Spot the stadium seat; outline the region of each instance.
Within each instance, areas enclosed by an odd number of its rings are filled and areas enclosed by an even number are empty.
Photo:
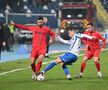
[[[108,14],[108,0],[100,0],[100,1],[107,12]]]

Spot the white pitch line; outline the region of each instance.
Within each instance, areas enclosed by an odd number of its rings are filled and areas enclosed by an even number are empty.
[[[28,67],[26,68],[14,69],[13,70],[1,73],[0,72],[0,76],[10,73],[11,73],[23,70],[30,68],[31,67]]]
[[[25,68],[13,69],[13,70],[1,73],[0,72],[0,76],[10,73],[11,73],[24,70],[26,69],[30,69],[31,67],[30,66]],[[44,62],[41,64],[47,64],[51,62],[52,61],[47,61],[49,62]]]
[[[1,73],[0,72],[0,76],[11,73],[24,70],[27,69],[31,68],[30,67],[26,67],[28,68],[24,68],[14,69],[13,70]],[[47,64],[53,61],[49,61],[47,62],[43,62],[43,64]],[[78,56],[83,56],[85,54],[81,54]],[[104,49],[107,50],[108,50],[108,48]]]
[[[0,72],[0,76],[11,73],[24,70],[29,69],[31,67],[27,67],[25,68],[13,69],[13,70],[1,73]],[[47,64],[53,61],[47,61],[49,62],[44,62],[41,64]],[[85,54],[82,54],[79,56],[83,56]]]

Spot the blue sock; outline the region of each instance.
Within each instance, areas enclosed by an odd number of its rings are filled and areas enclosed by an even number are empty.
[[[69,71],[67,67],[65,66],[67,65],[63,65],[62,67],[66,75],[70,74],[69,73]]]
[[[55,62],[52,62],[47,66],[46,67],[44,70],[44,72],[46,72],[54,67],[56,64]]]

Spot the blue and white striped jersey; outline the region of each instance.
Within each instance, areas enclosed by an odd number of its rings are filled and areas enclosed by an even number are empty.
[[[83,37],[87,38],[92,39],[92,36],[89,36],[85,34],[75,33],[77,34],[73,34],[75,35],[69,40],[65,40],[63,39],[59,36],[58,35],[58,39],[62,42],[66,44],[67,44],[71,45],[69,46],[69,50],[66,52],[69,52],[76,55],[77,56],[79,56],[80,47],[81,43],[81,38]]]

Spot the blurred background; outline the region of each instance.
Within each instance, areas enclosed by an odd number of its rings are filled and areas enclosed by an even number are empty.
[[[3,43],[3,46],[0,46],[1,50],[1,58],[0,62],[2,62],[12,60],[16,60],[22,58],[28,58],[30,54],[31,49],[32,37],[32,32],[18,29],[11,25],[10,26],[10,21],[14,21],[16,23],[23,24],[29,26],[36,25],[36,19],[38,16],[42,16],[47,18],[48,20],[48,26],[55,32],[59,30],[60,32],[60,36],[64,39],[68,40],[69,38],[67,34],[68,30],[73,29],[77,31],[78,32],[83,33],[86,29],[88,23],[90,22],[94,23],[96,29],[106,38],[106,39],[108,43],[108,0],[0,0],[0,28],[2,31],[3,29],[5,33],[3,35],[0,31],[1,38],[4,37],[5,37],[5,43],[1,42],[0,43]],[[54,43],[51,45],[50,45],[48,54],[60,51],[62,51],[66,50],[68,46],[58,42],[57,38]],[[84,47],[82,44],[82,48]],[[62,27],[64,28],[59,28]]]

